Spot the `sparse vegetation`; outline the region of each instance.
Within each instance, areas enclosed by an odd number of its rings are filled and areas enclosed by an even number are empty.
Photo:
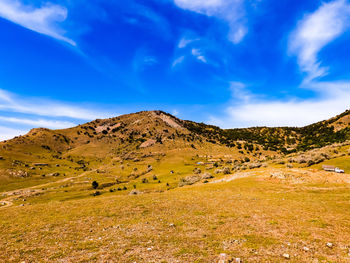
[[[106,120],[98,120],[69,129],[56,131],[45,129],[35,129],[28,134],[0,144],[0,214],[0,244],[4,251],[0,262],[72,261],[77,262],[109,261],[132,262],[214,262],[222,251],[245,262],[278,262],[286,259],[282,254],[288,254],[290,262],[346,262],[350,237],[348,225],[349,196],[350,144],[347,140],[348,126],[343,118],[350,112],[324,122],[301,128],[257,128],[226,130],[213,126],[180,120],[168,114],[158,111],[132,114]],[[345,175],[322,171],[323,164],[338,166],[346,171]]]

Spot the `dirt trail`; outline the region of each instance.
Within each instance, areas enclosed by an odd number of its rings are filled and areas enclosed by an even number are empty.
[[[239,172],[237,173],[231,174],[223,178],[216,180],[215,180],[209,183],[214,183],[229,182],[238,179],[253,176],[260,172]]]
[[[77,176],[68,177],[57,181],[45,183],[46,184],[37,185],[30,187],[19,189],[14,190],[0,193],[0,196],[8,196],[0,201],[0,204],[5,204],[1,206],[0,205],[0,209],[6,208],[12,206],[13,204],[13,200],[17,197],[25,194],[26,195],[30,195],[26,197],[28,197],[34,194],[46,192],[43,189],[53,184],[62,183],[85,176],[86,175],[91,172],[85,172]]]

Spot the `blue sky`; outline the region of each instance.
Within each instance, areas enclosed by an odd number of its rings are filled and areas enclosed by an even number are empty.
[[[224,128],[256,126],[301,126],[328,118],[349,108],[350,90],[350,2],[343,0],[324,1],[308,0],[124,0],[0,0],[0,140],[26,133],[32,127],[65,128],[97,118],[104,118],[137,111],[159,109],[169,112],[181,118],[214,124]]]

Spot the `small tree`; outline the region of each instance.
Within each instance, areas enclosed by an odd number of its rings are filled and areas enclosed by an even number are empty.
[[[97,181],[93,181],[92,184],[93,189],[97,189],[99,185]]]

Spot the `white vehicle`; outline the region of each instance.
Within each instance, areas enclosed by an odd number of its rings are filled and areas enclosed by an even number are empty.
[[[337,173],[344,173],[344,170],[340,169],[337,167],[336,167],[334,171]]]

